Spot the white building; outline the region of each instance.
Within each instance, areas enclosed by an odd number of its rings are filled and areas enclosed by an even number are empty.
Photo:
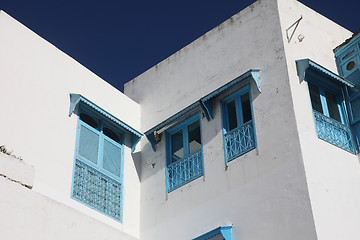
[[[0,53],[1,105],[0,145],[4,145],[24,160],[0,154],[0,231],[3,239],[100,239],[181,240],[194,239],[305,240],[360,239],[360,169],[358,151],[360,132],[359,98],[360,35],[356,35],[294,0],[259,0],[160,63],[126,84],[123,94],[46,41],[3,12],[0,12]]]

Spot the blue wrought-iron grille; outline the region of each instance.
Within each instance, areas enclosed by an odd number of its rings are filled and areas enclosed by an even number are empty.
[[[313,110],[316,128],[317,134],[319,138],[354,154],[354,148],[351,131],[349,127],[339,122],[320,113],[314,110]]]
[[[175,162],[167,167],[168,175],[168,191],[170,192],[189,182],[190,182],[199,177],[203,175],[203,164],[202,149],[200,149],[195,152],[189,156],[180,160]]]
[[[104,174],[80,160],[76,159],[75,164],[74,174],[73,191],[73,197],[79,201],[121,222],[122,200],[122,188],[121,184],[117,181]]]
[[[228,162],[245,153],[255,148],[256,146],[254,131],[253,121],[250,121],[245,124],[237,128],[236,128],[229,132],[224,134],[225,155]]]

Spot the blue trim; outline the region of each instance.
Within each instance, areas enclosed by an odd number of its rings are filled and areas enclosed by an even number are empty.
[[[352,88],[356,86],[352,83],[332,72],[316,63],[309,59],[304,59],[300,60],[296,60],[297,72],[298,77],[299,75],[300,83],[306,79],[306,75],[309,70],[310,69],[314,71],[324,75],[329,78],[329,79],[345,85]]]
[[[193,104],[180,111],[169,118],[162,122],[156,126],[145,132],[145,135],[147,135],[167,126],[174,122],[185,115],[186,114],[191,111],[200,106],[199,102],[197,102]]]
[[[201,127],[201,123],[199,114],[194,114],[180,123],[174,126],[166,131],[166,166],[165,171],[166,169],[166,192],[168,193],[196,179],[204,175],[204,169],[202,149],[203,143]],[[172,167],[176,167],[177,164],[181,164],[182,161],[187,161],[191,162],[191,159],[194,159],[194,156],[198,156],[200,152],[200,157],[195,159],[195,161],[201,159],[201,166],[197,169],[202,171],[200,172],[198,171],[191,176],[184,177],[182,182],[175,182],[179,184],[170,186],[170,180],[169,169]],[[188,126],[197,121],[199,121],[200,128],[201,148],[191,153],[190,154],[189,143]],[[182,130],[183,136],[183,158],[176,161],[177,162],[172,162],[171,135],[179,131]],[[181,168],[182,171],[186,171],[185,169],[186,163]]]
[[[360,48],[359,44],[360,36],[359,31],[353,34],[351,38],[346,40],[346,41],[335,49],[334,50],[338,71],[341,76],[349,81],[354,83],[356,88],[359,89],[360,79],[360,70],[359,72],[360,64]],[[354,67],[348,69],[348,65],[350,62],[354,62]]]
[[[360,37],[360,31],[354,33],[352,37],[346,40],[345,42],[334,49],[334,53],[336,58],[338,57],[346,51],[347,51],[354,46],[355,42],[356,44]]]
[[[217,96],[231,88],[240,82],[250,77],[254,80],[259,91],[260,92],[261,92],[260,83],[260,78],[259,71],[261,70],[249,70],[249,71],[245,73],[239,77],[224,85],[206,96],[201,99],[204,102],[209,100]]]
[[[221,226],[217,228],[202,235],[193,239],[194,240],[207,240],[220,235],[225,239],[223,240],[231,240],[231,232],[232,226]]]
[[[150,134],[146,134],[146,137],[150,143],[152,148],[155,153],[156,151],[156,146],[155,137],[153,133],[148,133]]]
[[[228,167],[228,162],[229,162],[246,153],[256,148],[257,144],[255,126],[254,121],[251,92],[250,89],[250,85],[247,85],[242,88],[232,93],[228,96],[221,100],[222,125],[223,137],[224,149],[225,171]],[[229,153],[228,150],[227,142],[231,140],[231,136],[238,136],[242,129],[247,129],[251,132],[247,132],[248,136],[241,133],[243,137],[249,141],[245,143],[246,147],[239,149],[232,149],[232,154]],[[235,101],[236,114],[237,120],[237,127],[229,131],[229,123],[227,105],[230,101]],[[249,95],[250,106],[251,114],[251,120],[244,122],[241,97],[248,92]]]
[[[154,132],[159,130],[167,126],[168,126],[194,109],[200,107],[205,116],[208,121],[213,119],[213,113],[212,100],[216,97],[229,89],[233,87],[237,84],[249,78],[254,80],[259,92],[261,92],[260,77],[260,70],[255,69],[251,69],[242,75],[226,84],[214,91],[202,98],[196,102],[180,111],[159,124],[149,130],[145,132],[145,134],[151,145],[155,153],[156,149],[156,145],[155,141]]]
[[[345,102],[344,97],[344,86],[334,85],[330,83],[332,82],[326,82],[327,78],[326,77],[317,75],[311,72],[310,71],[308,75],[307,73],[307,77],[306,81],[318,87],[320,96],[321,106],[322,104],[323,113],[325,116],[330,117],[327,101],[325,94],[325,91],[328,92],[336,97],[337,104],[341,120],[342,123],[348,126],[349,124],[349,120],[347,117],[347,111]]]
[[[360,100],[360,92],[353,95],[354,96],[349,97],[349,95],[347,91],[346,94],[347,97],[345,103],[346,101],[346,105],[349,110],[349,115],[351,120],[351,124],[353,125],[358,123],[360,122],[360,118],[355,119],[353,115],[353,112],[356,111],[360,111],[360,109],[355,109],[353,106],[352,102]]]
[[[82,106],[76,106],[78,115],[77,118],[78,118],[76,130],[76,137],[72,179],[71,192],[71,198],[101,213],[119,222],[122,222],[123,212],[123,196],[124,162],[124,134],[109,123],[102,119],[85,106],[81,105]],[[115,182],[120,185],[121,198],[120,207],[120,216],[117,218],[110,214],[90,204],[78,197],[74,195],[75,172],[77,160],[89,168],[93,169],[99,173]],[[96,163],[89,160],[79,154],[79,147],[81,131],[81,127],[84,127],[88,130],[94,133],[99,137],[98,142],[98,148],[97,159]],[[110,143],[114,145],[120,149],[120,172],[119,176],[111,172],[103,167],[104,149],[104,144],[105,140]],[[99,127],[96,129],[86,123],[80,119],[80,113],[84,113],[94,118],[99,123]],[[103,132],[103,127],[109,128],[119,135],[120,140],[121,141],[117,142],[107,136]]]
[[[165,127],[171,124],[182,117],[196,108],[199,107],[200,103],[198,102],[197,102],[177,113],[159,124],[146,132],[145,133],[145,134],[151,145],[154,152],[156,152],[156,146],[154,133],[160,129]]]
[[[259,92],[261,92],[260,77],[260,70],[252,69],[250,70],[239,77],[233,80],[214,91],[201,99],[201,103],[205,106],[206,113],[205,111],[205,116],[209,116],[209,119],[213,119],[212,106],[212,99],[213,99],[237,84],[249,78],[253,79],[256,85]]]
[[[200,123],[200,119],[199,114],[194,114],[180,123],[174,126],[166,131],[166,141],[168,148],[167,154],[168,164],[171,164],[171,140],[170,136],[180,130],[183,130],[183,142],[184,154],[184,158],[188,156],[190,153],[189,154],[188,137],[188,133],[187,126],[191,124],[196,121],[199,121]],[[200,137],[201,135],[201,126],[200,128]]]
[[[347,89],[344,85],[334,84],[334,82],[329,81],[329,76],[319,74],[315,72],[311,71],[306,74],[306,81],[308,82],[309,94],[310,101],[312,105],[315,128],[318,138],[323,140],[331,144],[352,153],[355,153],[355,150],[353,142],[353,135],[349,127],[349,121],[346,106],[344,89],[347,90]],[[317,87],[319,91],[320,102],[322,109],[322,113],[318,112],[314,108],[313,103],[311,99],[310,88],[310,84]],[[340,119],[335,119],[330,116],[329,105],[328,99],[326,95],[326,91],[327,92],[335,97]]]
[[[137,145],[141,139],[141,136],[133,135],[132,134],[132,139],[131,144],[132,148],[131,146],[131,152],[132,154],[135,150]]]
[[[109,113],[96,105],[87,99],[80,95],[71,93],[70,96],[70,104],[69,117],[73,113],[77,114],[79,110],[79,104],[83,103],[101,115],[117,125],[132,134],[132,143],[131,152],[133,153],[135,149],[137,144],[140,140],[142,136],[142,134],[126,124]]]
[[[357,147],[359,148],[360,144],[360,122],[357,123],[353,125],[352,126],[354,133],[355,136],[354,136]]]

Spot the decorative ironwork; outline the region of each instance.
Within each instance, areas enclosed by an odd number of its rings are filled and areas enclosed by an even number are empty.
[[[354,148],[351,131],[349,127],[341,123],[322,114],[314,110],[313,110],[316,128],[317,134],[319,138],[354,154]]]
[[[73,198],[77,199],[90,207],[95,209],[121,222],[122,210],[122,193],[122,187],[120,182],[115,180],[111,178],[85,163],[80,160],[76,159],[74,173],[73,190]]]
[[[173,163],[167,167],[168,175],[168,192],[170,192],[189,182],[190,182],[199,177],[203,175],[203,162],[202,149],[200,149],[187,157]]]
[[[256,146],[254,128],[253,121],[250,121],[236,128],[225,134],[224,135],[224,146],[226,161],[228,162],[245,153],[255,148]]]

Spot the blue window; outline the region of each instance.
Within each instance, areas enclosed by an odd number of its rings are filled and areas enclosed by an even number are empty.
[[[78,119],[74,167],[72,189],[72,197],[82,203],[104,214],[113,218],[118,221],[122,221],[122,191],[123,185],[122,181],[123,177],[123,133],[109,121],[104,119],[95,113],[81,105],[79,110]]]
[[[341,95],[337,94],[334,92],[327,90],[326,90],[322,87],[313,84],[309,82],[308,84],[311,101],[313,109],[313,110],[318,112],[324,115],[341,123],[345,123],[342,106],[342,99]]]
[[[223,130],[224,148],[226,165],[230,161],[238,157],[255,148],[256,148],[256,143],[254,121],[253,121],[251,100],[250,89],[249,84],[241,89],[224,98],[221,102],[221,106],[223,125]]]
[[[166,131],[167,159],[167,166],[166,170],[167,176],[167,192],[170,192],[203,175],[203,163],[202,148],[201,129],[199,115],[196,114]]]
[[[324,82],[325,80],[314,74],[308,74],[308,85],[312,107],[313,109],[314,119],[316,127],[316,131],[319,138],[352,153],[354,152],[354,147],[353,147],[351,130],[348,126],[348,121],[346,118],[343,94],[341,87]]]

